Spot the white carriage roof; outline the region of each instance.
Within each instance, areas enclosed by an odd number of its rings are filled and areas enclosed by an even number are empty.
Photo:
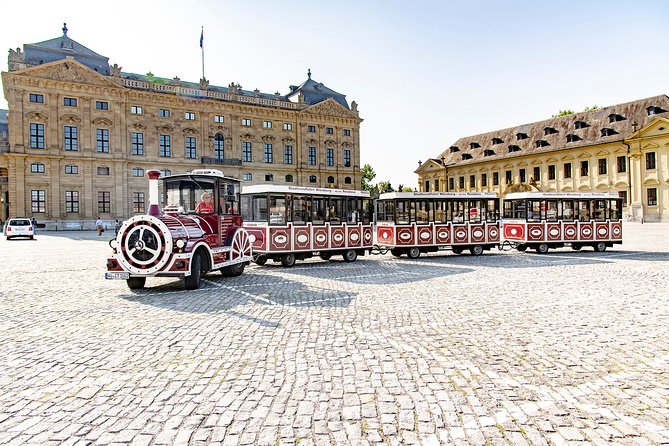
[[[242,189],[242,194],[280,193],[285,194],[285,193],[305,195],[316,195],[339,196],[365,198],[369,198],[370,196],[368,192],[355,190],[337,189],[325,188],[303,187],[297,186],[273,185],[269,184],[270,185],[258,185],[244,186]]]
[[[618,193],[599,193],[577,192],[517,192],[515,193],[510,193],[505,196],[505,200],[522,199],[569,199],[582,198],[586,199],[609,198],[619,198]]]
[[[240,180],[236,178],[225,175],[222,171],[215,169],[195,169],[183,174],[178,174],[166,176],[165,177],[161,176],[161,179],[172,179],[187,178],[191,176],[220,178],[237,182],[240,182]]]
[[[498,198],[497,194],[493,192],[391,192],[389,193],[384,193],[379,196],[379,199],[402,199],[425,198],[454,198],[471,199],[482,198],[489,199]]]

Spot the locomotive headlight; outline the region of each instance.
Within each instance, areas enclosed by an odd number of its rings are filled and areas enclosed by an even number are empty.
[[[175,244],[178,247],[176,248],[183,249],[185,247],[186,243],[184,239],[178,239]]]

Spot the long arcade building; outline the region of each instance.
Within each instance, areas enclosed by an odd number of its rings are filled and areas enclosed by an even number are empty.
[[[110,66],[107,59],[69,38],[64,25],[63,36],[9,51],[8,71],[2,73],[3,91],[9,107],[6,117],[6,144],[0,143],[0,220],[15,216],[33,217],[53,229],[89,227],[99,217],[108,222],[145,212],[148,204],[146,169],[158,168],[166,175],[183,173],[198,168],[215,168],[248,184],[277,184],[355,189],[361,188],[359,131],[361,122],[355,101],[348,104],[345,96],[312,79],[309,71],[307,80],[284,95],[245,90],[234,82],[225,87],[211,86],[205,78],[198,83],[123,72],[117,65]]]
[[[669,96],[660,95],[635,101],[562,116],[509,128],[461,138],[436,157],[420,163],[417,171],[420,191],[473,191],[496,192],[502,196],[510,192],[523,191],[570,192],[614,192],[623,197],[626,217],[638,221],[669,221]]]

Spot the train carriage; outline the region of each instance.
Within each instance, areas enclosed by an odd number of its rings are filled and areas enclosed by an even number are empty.
[[[201,169],[182,175],[169,176],[163,179],[164,202],[168,205],[161,211],[158,197],[160,172],[154,169],[146,173],[149,178],[149,215],[137,215],[123,222],[115,238],[109,241],[114,254],[107,261],[106,279],[125,279],[130,289],[144,288],[147,277],[160,276],[184,277],[186,290],[199,288],[201,275],[217,269],[225,276],[239,276],[252,258],[252,250],[249,235],[242,227],[242,221],[239,210],[240,183],[237,179],[226,177],[218,170]]]
[[[342,255],[345,261],[355,261],[358,255],[363,255],[372,247],[373,239],[372,213],[373,207],[368,193],[362,191],[276,185],[252,185],[243,188],[241,200],[244,227],[250,235],[253,245],[254,259],[257,264],[262,265],[270,259],[281,263],[287,267],[292,267],[297,260],[302,260],[317,255],[327,261],[334,255]]]
[[[622,243],[622,199],[615,194],[605,193],[520,192],[508,194],[504,199],[503,222],[503,238],[515,244],[519,252],[531,248],[540,253],[545,253],[550,249],[570,245],[572,249],[579,250],[584,246],[591,246],[597,251],[602,252],[616,244]]]
[[[381,246],[390,249],[392,254],[397,257],[405,254],[410,258],[418,258],[420,254],[449,248],[455,253],[460,255],[466,248],[474,255],[479,255],[500,243],[499,215],[500,201],[495,193],[453,192],[393,192],[380,195],[377,205],[377,243]]]

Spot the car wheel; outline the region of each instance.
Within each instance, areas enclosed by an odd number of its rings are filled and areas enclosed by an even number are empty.
[[[571,249],[577,251],[581,250],[582,246],[581,244],[576,243],[572,243],[571,245]]]
[[[528,246],[524,244],[520,244],[516,246],[516,249],[520,252],[525,252],[527,250]]]
[[[351,249],[348,249],[343,255],[344,260],[347,262],[352,262],[356,260],[357,258],[357,253],[355,250]]]
[[[421,253],[418,247],[411,247],[407,252],[407,256],[411,259],[418,259]]]
[[[594,245],[594,249],[598,252],[604,252],[606,249],[606,244],[603,242],[599,242]]]
[[[185,287],[188,290],[192,290],[200,288],[201,270],[201,258],[199,254],[195,254],[192,258],[191,265],[191,275],[184,277]]]
[[[484,250],[482,246],[480,245],[475,245],[469,248],[471,255],[478,256],[480,256],[483,252]]]
[[[458,254],[458,255],[462,253],[463,252],[463,248],[459,247],[452,247],[452,251],[454,254]]]
[[[321,252],[319,255],[320,258],[325,261],[330,260],[330,259],[332,255],[330,252]]]
[[[285,267],[292,267],[295,265],[296,261],[295,255],[291,253],[290,253],[283,255],[281,258],[281,264]]]
[[[398,258],[401,257],[402,253],[403,253],[402,250],[394,248],[395,249],[391,249],[390,251],[393,256]]]
[[[245,262],[241,262],[236,264],[225,267],[220,270],[222,275],[226,277],[235,277],[240,276],[243,272],[245,268]]]
[[[548,252],[549,250],[549,248],[547,244],[545,243],[543,243],[536,246],[535,249],[537,253],[544,254]]]
[[[146,282],[146,278],[144,277],[132,277],[127,279],[127,284],[129,288],[130,289],[134,290],[136,289],[140,289],[144,288]]]

